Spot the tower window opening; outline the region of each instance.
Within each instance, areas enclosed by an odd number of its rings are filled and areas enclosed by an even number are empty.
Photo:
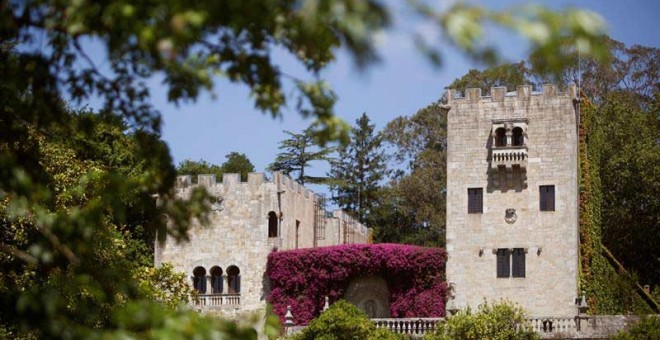
[[[228,285],[228,289],[230,294],[236,294],[240,293],[240,271],[238,267],[236,266],[231,266],[227,268]]]
[[[223,280],[222,276],[223,272],[221,268],[217,266],[213,266],[210,271],[211,279],[211,292],[214,294],[222,294],[223,290]]]
[[[468,188],[468,213],[471,214],[479,213],[483,213],[483,188]]]
[[[193,286],[196,291],[201,294],[205,294],[206,292],[206,272],[205,268],[201,267],[196,267],[193,271]]]
[[[274,211],[270,211],[268,214],[268,237],[271,238],[278,237],[278,220],[277,215]]]
[[[506,130],[503,128],[497,128],[495,132],[495,146],[498,147],[503,147],[507,145]]]
[[[523,146],[524,144],[524,139],[523,132],[522,128],[518,127],[515,127],[512,131],[512,137],[513,141],[512,142],[513,146]]]
[[[545,185],[539,187],[540,195],[540,211],[555,211],[555,189],[554,185]]]

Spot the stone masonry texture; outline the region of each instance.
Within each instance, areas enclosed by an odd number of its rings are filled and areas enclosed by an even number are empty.
[[[268,181],[262,173],[249,173],[247,182],[241,182],[239,174],[224,174],[221,182],[217,182],[214,175],[199,175],[197,184],[191,184],[191,176],[181,176],[177,178],[176,195],[181,198],[188,198],[194,186],[204,186],[211,195],[221,199],[220,204],[213,204],[209,217],[210,225],[202,226],[195,221],[189,233],[189,242],[178,243],[168,236],[165,244],[155,244],[155,264],[159,265],[165,262],[171,263],[177,271],[186,273],[192,286],[193,269],[203,266],[208,276],[212,267],[219,266],[226,276],[228,267],[235,266],[240,270],[240,305],[215,306],[218,308],[202,308],[202,311],[229,317],[238,317],[245,313],[264,309],[268,292],[268,283],[264,275],[268,254],[275,249],[283,250],[350,243],[367,243],[370,238],[370,230],[341,211],[336,211],[331,214],[318,210],[319,196],[281,173],[274,171],[272,180]],[[273,211],[279,218],[279,237],[268,237],[269,215]],[[227,292],[226,278],[223,293]],[[207,285],[208,294],[211,288]]]

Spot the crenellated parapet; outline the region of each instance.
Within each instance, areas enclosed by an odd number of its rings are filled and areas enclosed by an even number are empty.
[[[264,186],[277,186],[278,190],[296,194],[317,202],[318,196],[312,190],[305,187],[288,176],[281,173],[282,172],[274,171],[271,178],[267,178],[264,173],[249,173],[246,181],[242,181],[239,173],[224,173],[220,182],[213,174],[201,174],[197,176],[197,183],[193,183],[191,175],[179,175],[176,180],[175,189],[177,192],[183,194],[193,188],[198,186],[202,186],[208,189],[212,192],[227,192],[238,189],[244,189],[254,191]]]
[[[464,94],[456,90],[452,89],[447,90],[446,95],[447,105],[458,104],[468,104],[482,102],[502,102],[529,101],[533,100],[538,101],[552,100],[558,98],[562,98],[578,99],[578,94],[577,87],[571,84],[565,92],[559,92],[557,86],[553,84],[544,84],[541,91],[533,91],[532,85],[519,85],[515,91],[508,92],[506,87],[492,87],[490,91],[490,95],[482,95],[480,88],[469,88],[465,90]]]

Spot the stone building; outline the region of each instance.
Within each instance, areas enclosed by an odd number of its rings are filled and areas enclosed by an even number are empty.
[[[575,105],[576,87],[570,87],[566,93],[559,93],[554,85],[545,85],[541,92],[532,92],[531,86],[520,86],[512,93],[501,87],[491,88],[491,96],[482,96],[480,89],[467,89],[464,97],[451,90],[447,93],[448,124],[447,181],[447,278],[453,290],[454,300],[450,302],[455,308],[476,307],[485,300],[507,299],[522,305],[531,315],[575,316],[577,311],[575,304],[578,293],[578,239],[577,118]]]
[[[200,310],[231,317],[247,312],[263,309],[268,288],[265,276],[266,263],[268,254],[275,249],[285,250],[353,243],[367,243],[370,239],[370,230],[342,211],[325,212],[322,197],[278,172],[273,172],[273,179],[269,182],[262,173],[249,173],[247,182],[240,182],[240,174],[224,174],[222,182],[216,182],[215,175],[199,175],[197,184],[192,184],[192,176],[181,176],[177,178],[176,195],[187,199],[195,186],[204,186],[209,193],[219,199],[211,208],[208,228],[195,223],[189,232],[190,242],[178,243],[169,237],[163,245],[155,244],[155,262],[157,266],[165,262],[171,263],[177,271],[185,273],[190,277],[190,284],[200,293],[196,305]]]

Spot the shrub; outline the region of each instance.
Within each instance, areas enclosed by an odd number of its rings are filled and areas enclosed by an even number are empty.
[[[477,312],[473,314],[470,309],[460,311],[443,323],[439,323],[434,333],[426,337],[427,340],[446,340],[453,339],[476,340],[481,340],[512,339],[510,340],[537,339],[541,338],[536,333],[531,330],[527,330],[519,326],[524,324],[525,320],[525,314],[522,308],[505,301],[493,304],[489,304],[486,302],[479,306]]]
[[[623,330],[616,334],[613,338],[615,340],[625,340],[648,339],[660,339],[660,318],[655,316],[651,316],[647,317],[645,316],[637,323],[624,330]]]
[[[315,319],[314,318],[303,331],[292,338],[295,340],[327,340],[342,339],[377,340],[381,339],[386,340],[390,340],[405,339],[402,335],[395,334],[385,329],[377,329],[374,323],[371,322],[365,313],[350,303],[340,300],[333,304],[330,308]]]
[[[270,281],[271,289],[268,300],[273,306],[274,311],[283,320],[287,305],[291,306],[295,324],[306,324],[320,312],[324,304],[324,297],[328,296],[332,302],[342,298],[351,280],[360,276],[377,276],[383,278],[388,284],[390,307],[390,314],[394,317],[444,317],[447,286],[444,277],[445,272],[446,252],[442,249],[396,244],[363,244],[359,245],[346,245],[275,252],[269,254],[266,273]]]

